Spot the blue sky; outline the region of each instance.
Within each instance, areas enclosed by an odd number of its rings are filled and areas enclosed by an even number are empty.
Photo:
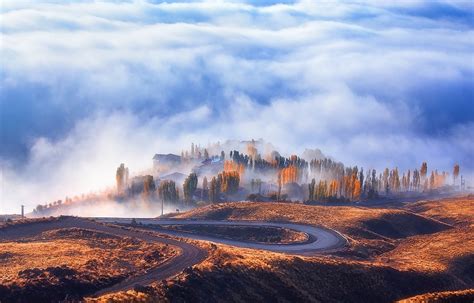
[[[118,163],[125,162],[136,172],[149,166],[151,156],[155,151],[178,152],[191,141],[204,143],[228,139],[264,138],[287,153],[315,147],[347,164],[378,168],[387,166],[416,167],[425,159],[433,167],[449,170],[458,161],[466,174],[474,169],[474,82],[473,33],[474,9],[471,1],[189,1],[185,2],[137,1],[44,1],[2,0],[1,15],[0,131],[2,176],[2,209],[16,209],[19,200],[26,204],[62,198],[68,193],[79,193],[102,188],[113,183],[113,172]]]

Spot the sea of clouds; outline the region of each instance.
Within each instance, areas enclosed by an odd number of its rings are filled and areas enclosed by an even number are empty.
[[[151,158],[155,152],[179,152],[193,142],[202,144],[229,139],[264,138],[285,153],[301,152],[306,148],[319,148],[325,153],[347,164],[380,169],[387,166],[404,169],[418,167],[425,159],[431,168],[450,171],[457,161],[465,174],[474,170],[474,9],[471,1],[274,1],[188,1],[184,2],[138,1],[46,1],[4,0],[1,5],[0,140],[1,181],[0,188],[0,213],[16,211],[21,203],[30,208],[37,204],[113,185],[116,166],[124,161],[135,172],[151,167]]]

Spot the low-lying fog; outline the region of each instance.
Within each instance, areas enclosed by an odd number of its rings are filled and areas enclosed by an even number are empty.
[[[55,210],[49,211],[45,214],[39,216],[50,216],[69,215],[87,217],[113,217],[136,218],[147,218],[160,216],[162,210],[160,202],[145,202],[139,199],[135,201],[119,202],[112,200],[102,200],[86,202],[64,206]],[[189,209],[178,205],[164,205],[163,209],[163,213],[166,214]],[[34,217],[34,214],[28,214],[28,216]]]

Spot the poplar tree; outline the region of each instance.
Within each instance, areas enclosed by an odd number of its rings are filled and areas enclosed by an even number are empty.
[[[456,181],[456,180],[458,177],[460,172],[460,168],[459,164],[455,164],[453,170],[453,185],[455,185]]]
[[[195,191],[197,187],[198,179],[196,173],[191,173],[185,180],[183,186],[183,191],[185,202],[188,203],[192,202],[193,196]]]

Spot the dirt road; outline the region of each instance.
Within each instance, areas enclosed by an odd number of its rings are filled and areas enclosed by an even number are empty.
[[[114,235],[130,237],[143,240],[149,242],[155,242],[162,243],[174,246],[181,250],[179,254],[169,259],[155,268],[150,270],[145,274],[128,278],[119,283],[98,292],[94,295],[99,295],[116,291],[132,289],[136,284],[147,285],[154,281],[158,281],[172,276],[181,272],[188,267],[201,262],[208,256],[206,251],[193,245],[183,242],[163,237],[155,236],[150,234],[123,229],[104,225],[87,219],[72,217],[66,217],[53,221],[20,225],[5,229],[0,229],[0,241],[14,241],[25,237],[29,237],[37,235],[45,231],[63,228],[70,228],[74,227],[94,230]]]
[[[143,219],[135,219],[137,223],[159,228],[164,225],[210,225],[243,226],[261,226],[285,228],[303,232],[309,235],[312,240],[304,243],[292,244],[267,244],[241,241],[221,238],[212,236],[165,229],[159,229],[159,232],[171,235],[198,240],[203,240],[241,247],[266,250],[276,252],[300,255],[312,255],[338,249],[346,245],[347,241],[341,234],[333,230],[309,225],[289,223],[277,222],[247,221],[228,221],[206,220],[186,220],[141,218]],[[125,224],[130,224],[132,219],[126,218],[96,218],[99,222]]]
[[[131,224],[132,218],[97,218],[93,220],[75,217],[64,217],[57,220],[27,224],[22,224],[10,228],[0,229],[0,241],[14,241],[22,238],[34,236],[49,230],[74,227],[94,230],[110,234],[135,238],[150,242],[158,242],[174,246],[181,252],[143,275],[130,277],[119,283],[95,293],[96,296],[112,292],[128,290],[133,288],[136,284],[147,285],[153,282],[168,278],[183,271],[187,268],[203,261],[207,256],[207,251],[188,243],[135,230],[130,230],[106,225],[100,223],[108,223]],[[162,225],[200,225],[262,226],[286,228],[306,233],[311,237],[309,242],[294,244],[269,244],[246,242],[164,229],[159,229],[160,233],[199,240],[204,240],[241,247],[266,250],[299,255],[312,255],[340,248],[346,245],[347,241],[342,235],[335,231],[320,227],[298,224],[274,222],[233,221],[192,220],[152,219],[136,219],[137,223],[150,224],[153,228]]]

